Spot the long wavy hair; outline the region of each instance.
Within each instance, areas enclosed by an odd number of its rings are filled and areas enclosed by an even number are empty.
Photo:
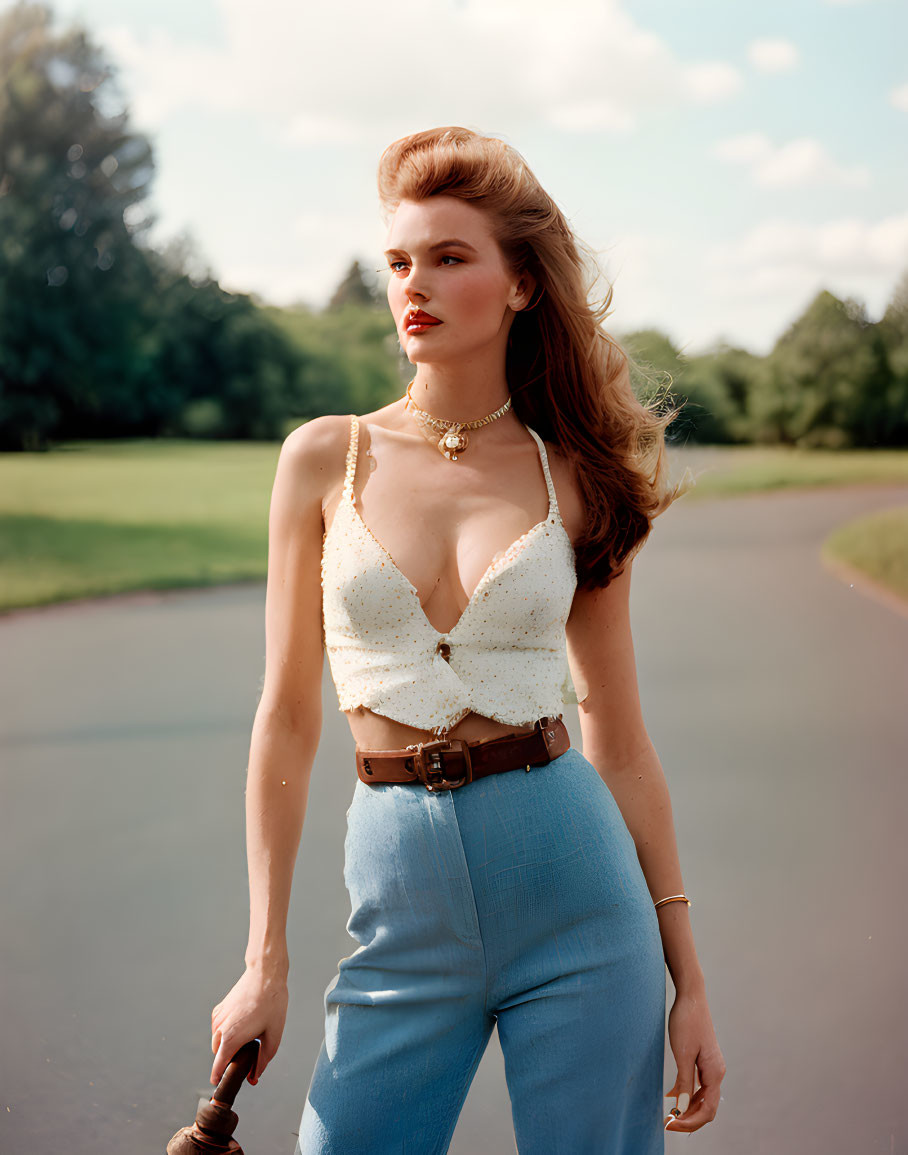
[[[488,213],[493,233],[508,264],[515,273],[529,272],[537,283],[531,305],[516,314],[510,330],[505,373],[516,414],[573,462],[587,513],[584,531],[575,545],[578,589],[605,588],[644,544],[655,518],[695,483],[689,468],[677,484],[669,485],[665,430],[681,410],[666,404],[667,391],[642,402],[635,394],[630,377],[631,356],[601,326],[611,310],[612,288],[598,306],[590,296],[601,273],[595,253],[574,235],[560,209],[542,187],[519,152],[504,141],[462,127],[450,126],[418,132],[395,141],[384,150],[378,166],[378,189],[383,218],[387,224],[401,200],[419,201],[442,193],[471,202]]]

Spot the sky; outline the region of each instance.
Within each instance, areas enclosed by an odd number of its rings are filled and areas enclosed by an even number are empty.
[[[863,302],[872,321],[880,318],[908,261],[908,7],[903,0],[769,0],[757,5],[701,0],[352,0],[340,4],[277,0],[59,0],[51,5],[57,28],[79,20],[116,68],[133,126],[152,138],[157,168],[146,210],[157,218],[147,238],[157,246],[186,233],[224,289],[257,294],[270,303],[324,305],[354,258],[370,270],[384,269],[385,226],[379,213],[375,169],[384,146],[411,132],[454,123],[502,138],[520,152],[582,240],[595,250],[614,299],[605,326],[617,334],[656,326],[690,357],[726,341],[763,356],[822,288]]]

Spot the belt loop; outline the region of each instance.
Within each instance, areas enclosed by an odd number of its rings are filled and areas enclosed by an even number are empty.
[[[545,716],[537,721],[537,727],[542,736],[547,762],[552,762],[552,756],[550,748],[555,741],[557,734],[557,725],[558,719],[551,716]]]

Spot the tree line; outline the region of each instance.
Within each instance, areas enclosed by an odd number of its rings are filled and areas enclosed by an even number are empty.
[[[818,448],[896,447],[908,445],[908,270],[902,276],[880,321],[869,321],[863,303],[851,298],[842,300],[826,290],[820,291],[764,357],[725,344],[702,356],[684,358],[664,335],[652,330],[631,334],[626,347],[665,374],[685,406],[670,428],[671,437],[714,443],[756,443]]]
[[[253,295],[225,292],[184,236],[157,250],[146,241],[153,219],[143,208],[156,170],[152,143],[129,125],[129,114],[118,95],[115,71],[80,24],[57,31],[49,5],[23,1],[0,15],[0,450],[36,450],[76,438],[173,436],[280,440],[291,422],[326,413],[364,412],[400,396],[408,366],[374,280],[354,260],[325,309],[269,307]],[[861,303],[821,291],[765,358],[725,345],[703,356],[686,358],[656,329],[616,335],[631,354],[641,392],[654,372],[670,382],[673,400],[683,411],[669,431],[673,439],[842,447],[908,445],[908,274],[904,275],[881,321],[869,321]]]

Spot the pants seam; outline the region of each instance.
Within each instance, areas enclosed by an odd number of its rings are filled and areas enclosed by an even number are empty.
[[[489,971],[488,962],[473,886],[462,838],[459,821],[453,799],[449,795],[452,813],[456,827],[464,869],[465,878],[468,886],[470,903],[472,907],[476,929],[482,953],[484,986],[482,1006],[484,1013],[488,1015],[489,979]]]

